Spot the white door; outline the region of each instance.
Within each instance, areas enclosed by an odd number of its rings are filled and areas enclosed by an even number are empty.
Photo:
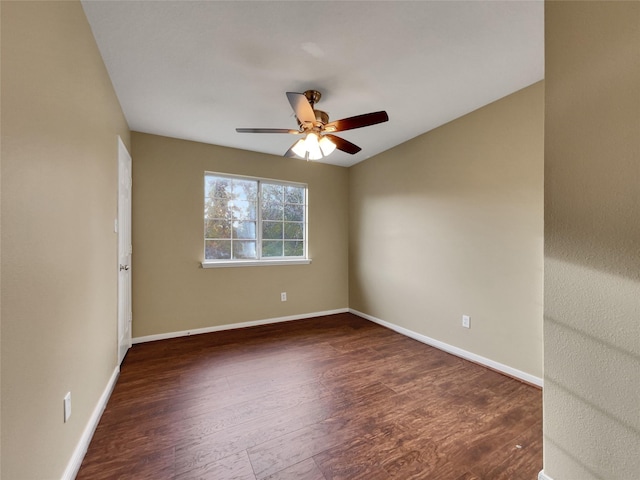
[[[131,297],[131,256],[132,252],[131,237],[131,190],[132,186],[131,167],[131,158],[122,140],[118,136],[118,160],[119,168],[118,178],[119,182],[118,193],[118,217],[117,221],[118,243],[118,364],[122,362],[131,344],[132,302]]]

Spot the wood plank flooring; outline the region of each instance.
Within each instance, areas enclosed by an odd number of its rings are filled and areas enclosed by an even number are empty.
[[[77,480],[135,479],[172,480],[385,480],[389,479],[480,480],[535,480],[542,467],[542,411],[540,390],[418,342],[348,313],[304,320],[134,345],[127,355],[116,386],[82,464]]]

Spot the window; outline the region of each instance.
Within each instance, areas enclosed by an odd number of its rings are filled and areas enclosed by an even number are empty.
[[[284,263],[308,263],[306,239],[307,223],[307,186],[303,184],[206,172],[204,186],[204,267]]]

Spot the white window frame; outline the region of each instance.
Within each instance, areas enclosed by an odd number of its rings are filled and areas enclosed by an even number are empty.
[[[299,265],[310,264],[311,260],[308,255],[308,185],[304,183],[294,182],[268,178],[238,175],[218,172],[205,171],[203,177],[203,182],[206,189],[206,178],[208,175],[232,179],[256,181],[258,184],[256,222],[256,245],[257,259],[203,259],[201,263],[202,268],[236,267],[251,266],[294,265]],[[262,257],[262,210],[261,206],[262,196],[262,183],[274,184],[278,185],[300,187],[304,188],[305,195],[304,202],[304,221],[303,242],[304,256],[300,257]],[[203,225],[203,258],[206,250],[206,221]],[[206,197],[203,194],[203,212],[205,207]]]

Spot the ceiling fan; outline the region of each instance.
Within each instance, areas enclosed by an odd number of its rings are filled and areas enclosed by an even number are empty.
[[[290,157],[298,157],[310,160],[318,160],[332,153],[336,148],[350,154],[358,153],[362,148],[331,133],[359,128],[385,122],[389,119],[385,111],[373,112],[330,122],[328,114],[323,111],[314,109],[314,105],[321,99],[321,93],[315,90],[308,90],[303,93],[287,92],[286,95],[296,116],[299,129],[247,128],[235,128],[238,133],[282,133],[298,135],[304,135],[304,137],[295,142],[283,156]]]

